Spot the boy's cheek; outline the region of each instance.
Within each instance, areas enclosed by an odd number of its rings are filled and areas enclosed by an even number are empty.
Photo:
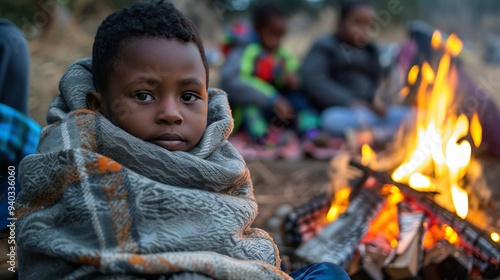
[[[118,120],[122,121],[128,118],[139,105],[134,103],[128,102],[122,99],[117,99],[119,100],[114,100],[109,107],[109,114],[114,120]]]

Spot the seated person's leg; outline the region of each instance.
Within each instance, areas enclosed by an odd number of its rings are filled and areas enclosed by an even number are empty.
[[[373,131],[375,140],[382,143],[384,142],[391,141],[393,136],[396,133],[403,122],[409,115],[411,113],[411,109],[409,107],[401,106],[392,106],[387,108],[387,114],[381,123],[373,127]]]
[[[410,114],[411,110],[409,107],[403,106],[391,106],[387,108],[387,115],[385,119],[385,124],[386,124],[390,126],[394,126],[397,128],[404,121],[406,117]]]
[[[296,127],[298,132],[301,136],[309,131],[314,130],[318,131],[319,125],[319,117],[318,113],[312,106],[309,101],[304,95],[299,92],[291,92],[284,95],[292,105],[296,112],[297,116],[296,123]]]
[[[367,128],[381,124],[382,122],[381,118],[367,108],[361,107],[355,107],[351,108],[347,107],[332,107],[324,110],[321,115],[321,127],[327,132],[335,136],[345,136],[347,131],[354,129],[355,130]]]
[[[269,128],[266,120],[263,114],[258,107],[254,106],[247,106],[242,108],[243,114],[243,126],[250,138],[255,140],[260,139],[266,136],[268,132]]]

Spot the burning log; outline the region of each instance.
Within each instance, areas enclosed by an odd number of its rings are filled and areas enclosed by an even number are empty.
[[[317,221],[323,220],[327,213],[333,197],[325,194],[314,198],[306,204],[299,207],[289,214],[286,217],[283,224],[283,240],[287,245],[296,247],[302,243],[310,235],[315,236],[317,232],[317,225],[312,223],[317,223]]]
[[[346,161],[350,168],[356,169],[357,177],[349,181],[349,192],[344,193],[342,188],[338,189],[334,197],[328,194],[318,197],[299,207],[288,216],[284,224],[285,240],[294,247],[301,244],[294,254],[303,261],[308,262],[329,261],[349,269],[352,279],[368,279],[379,280],[389,277],[396,279],[407,277],[423,277],[429,279],[426,275],[439,272],[443,279],[460,279],[464,275],[470,275],[477,273],[486,278],[494,278],[500,276],[500,245],[493,241],[488,234],[472,224],[440,206],[432,198],[437,193],[416,191],[405,184],[394,182],[387,173],[378,172],[354,161]],[[345,197],[350,203],[344,213],[328,221],[326,213],[338,206],[339,197]],[[390,214],[392,210],[388,205],[395,205],[402,201],[406,208],[398,210],[396,215]],[[430,244],[424,237],[433,229],[440,231]],[[441,239],[448,240],[451,245],[444,250],[433,246],[443,246]],[[392,220],[396,220],[397,234],[387,230],[393,227]],[[455,267],[453,272],[445,273],[440,270],[450,266]],[[399,197],[395,203],[393,195],[396,191]],[[475,269],[469,268],[472,262]]]
[[[349,269],[355,278],[360,279],[365,279],[382,280],[384,276],[382,271],[383,267],[393,259],[395,255],[395,248],[397,245],[397,238],[399,234],[399,228],[397,222],[398,218],[398,208],[396,204],[399,202],[397,194],[387,194],[387,202],[375,219],[370,224],[369,229],[358,248],[360,258],[352,263]]]
[[[424,231],[423,223],[425,218],[424,213],[420,212],[414,213],[404,213],[400,214],[400,232],[399,241],[395,251],[397,255],[394,260],[385,267],[384,272],[393,279],[402,279],[413,278],[417,276],[419,272],[421,264],[421,260],[423,255],[422,239]]]
[[[334,197],[332,194],[327,193],[311,199],[307,204],[299,206],[292,212],[287,215],[283,223],[283,239],[286,245],[296,247],[314,237],[321,229],[324,225],[324,220],[328,213]],[[368,178],[368,173],[362,173],[361,176],[353,178],[341,185],[347,185],[351,186],[351,192],[348,196],[350,201],[363,189]],[[347,160],[345,166],[349,165]],[[342,172],[346,172],[343,169]]]
[[[449,225],[459,236],[466,244],[468,248],[478,260],[478,264],[483,275],[494,278],[500,276],[500,245],[492,241],[489,234],[478,228],[469,222],[457,216],[453,213],[440,206],[429,197],[429,193],[423,193],[415,190],[405,184],[394,182],[387,174],[374,171],[367,167],[351,160],[350,165],[354,166],[375,177],[382,182],[395,185],[400,189],[407,199],[414,201],[417,205],[421,206],[424,211],[430,215],[438,218],[441,222]]]
[[[357,247],[367,231],[371,220],[375,217],[387,199],[376,189],[369,189],[365,188],[352,200],[350,205],[346,212],[339,216],[335,222],[326,225],[318,235],[301,246],[295,252],[298,256],[309,262],[317,262],[322,261],[331,262],[346,268],[354,255]]]
[[[386,261],[393,258],[395,252],[390,243],[384,236],[378,235],[370,240],[369,242],[360,244],[358,248],[359,256],[352,261],[348,270],[352,280],[364,280],[368,279],[377,280],[381,280],[385,278],[382,270],[386,263]]]

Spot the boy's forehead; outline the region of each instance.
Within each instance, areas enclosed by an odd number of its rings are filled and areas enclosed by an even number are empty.
[[[135,37],[137,38],[132,38],[121,43],[113,66],[116,70],[116,67],[123,63],[136,60],[138,56],[152,56],[158,61],[167,58],[173,62],[177,59],[187,58],[191,58],[195,57],[200,59],[201,65],[203,65],[201,54],[197,46],[194,42],[185,42],[176,38],[156,37]]]
[[[201,83],[206,86],[206,72],[201,55],[195,43],[158,37],[146,37],[131,41],[122,47],[123,49],[117,57],[114,69],[112,73],[115,79],[127,73],[133,76],[135,80],[139,78],[146,84],[160,82],[163,78],[171,76],[189,76],[192,78],[200,79]]]

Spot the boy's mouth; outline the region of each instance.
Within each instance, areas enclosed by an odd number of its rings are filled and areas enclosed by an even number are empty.
[[[186,142],[180,135],[173,133],[166,133],[148,141],[154,144],[164,148],[171,151],[177,150],[181,148],[185,143]]]

